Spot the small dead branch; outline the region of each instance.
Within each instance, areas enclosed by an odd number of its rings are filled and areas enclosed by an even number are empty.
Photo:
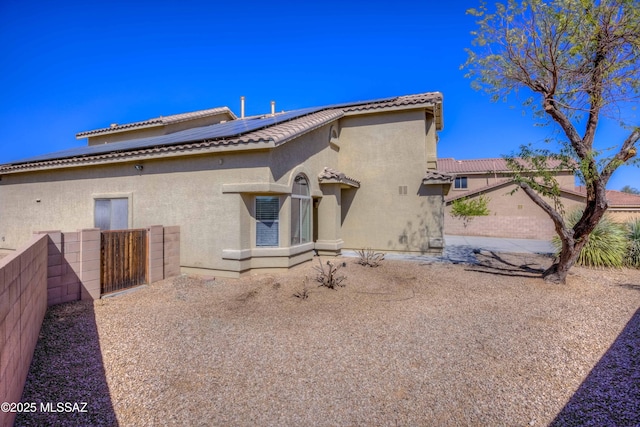
[[[384,258],[386,254],[384,253],[376,252],[370,248],[366,248],[357,251],[358,255],[359,255],[358,264],[365,265],[363,266],[377,267]]]
[[[346,263],[342,263],[336,265],[327,260],[326,266],[322,264],[320,257],[318,257],[319,263],[319,267],[315,267],[316,271],[318,271],[318,275],[316,279],[321,285],[319,286],[325,286],[331,289],[334,289],[339,286],[342,287],[346,286],[342,283],[346,278],[346,276],[337,274],[338,270],[346,265]]]
[[[305,275],[305,278],[303,282],[303,288],[300,290],[295,292],[293,295],[295,297],[303,300],[308,298],[309,296],[309,292],[307,286],[307,278]]]

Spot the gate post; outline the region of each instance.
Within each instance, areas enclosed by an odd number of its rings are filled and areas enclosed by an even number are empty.
[[[148,264],[147,275],[148,273],[147,282],[150,284],[160,280],[164,279],[164,231],[163,226],[158,225],[147,227],[148,249]]]
[[[80,230],[80,252],[81,296],[81,300],[92,300],[99,299],[101,294],[100,283],[101,254],[100,249],[101,233],[99,228],[93,228]]]

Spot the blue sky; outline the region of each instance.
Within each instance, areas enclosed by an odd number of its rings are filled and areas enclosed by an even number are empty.
[[[440,133],[439,156],[466,159],[499,156],[512,153],[521,144],[533,143],[545,148],[544,140],[553,134],[552,127],[536,127],[530,114],[524,114],[516,98],[509,103],[491,103],[486,95],[474,91],[459,67],[466,59],[464,48],[470,46],[474,19],[464,14],[467,8],[477,6],[477,1],[424,1],[312,2],[126,1],[93,2],[0,0],[0,42],[4,49],[0,59],[0,163],[83,145],[87,141],[74,139],[77,132],[155,117],[226,105],[239,114],[239,97],[246,96],[247,115],[270,112],[270,101],[275,99],[277,111],[438,90],[444,94],[444,130]],[[608,188],[618,189],[627,184],[640,188],[640,167],[624,167],[615,174]],[[599,130],[598,137],[608,146],[620,143],[626,134],[610,123]]]

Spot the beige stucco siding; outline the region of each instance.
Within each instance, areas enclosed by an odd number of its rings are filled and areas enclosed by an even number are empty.
[[[439,225],[432,209],[441,199],[441,195],[427,194],[422,182],[427,166],[427,135],[435,140],[433,132],[427,134],[424,111],[415,110],[393,113],[348,117],[341,120],[340,143],[340,169],[363,182],[359,189],[344,191],[342,203],[342,233],[346,248],[358,249],[365,247],[390,251],[428,251],[430,238],[439,234]]]
[[[336,168],[338,164],[338,154],[336,150],[330,147],[329,142],[331,125],[326,125],[303,136],[288,142],[269,151],[266,163],[269,167],[273,182],[291,187],[293,178],[299,173],[305,174],[309,180],[312,191],[319,192],[318,174],[326,167]]]
[[[34,230],[71,230],[94,227],[94,198],[124,197],[129,199],[129,227],[136,228],[157,224],[180,225],[182,239],[189,242],[181,247],[182,266],[199,269],[232,270],[238,268],[238,261],[223,259],[223,250],[243,250],[255,247],[255,227],[253,213],[255,196],[261,192],[229,192],[224,190],[224,184],[240,185],[272,183],[285,185],[290,190],[295,174],[305,173],[316,196],[320,192],[317,175],[326,166],[335,167],[337,153],[329,147],[329,127],[325,126],[306,135],[274,149],[180,157],[67,169],[47,172],[7,175],[0,183],[0,199],[3,205],[3,215],[14,220],[2,221],[1,244],[2,248],[15,248],[28,239]],[[288,190],[280,189],[282,213],[280,236],[280,247],[288,247],[290,240]],[[135,170],[136,163],[144,166],[141,171]]]
[[[15,184],[0,186],[4,208],[2,213],[19,220],[1,222],[3,227],[10,226],[0,232],[6,238],[2,246],[14,248],[26,240],[33,231],[53,229],[72,230],[94,226],[94,197],[130,197],[130,227],[135,228],[158,224],[179,224],[184,239],[189,239],[190,245],[182,245],[182,263],[205,268],[220,268],[225,266],[214,264],[224,247],[237,247],[241,246],[239,229],[242,204],[239,196],[222,194],[222,183],[243,180],[250,182],[268,181],[270,177],[268,168],[255,166],[264,153],[242,155],[206,156],[194,156],[187,161],[175,159],[145,161],[141,172],[136,171],[133,163],[72,169],[62,171],[23,175],[9,175],[2,180],[4,184]]]
[[[424,109],[402,111],[370,112],[346,116],[278,145],[274,141],[236,145],[221,145],[206,153],[186,152],[155,154],[133,161],[115,157],[112,162],[39,171],[7,173],[0,182],[0,249],[14,249],[28,240],[34,231],[49,230],[71,231],[94,227],[95,198],[127,198],[129,211],[128,228],[141,228],[153,225],[178,225],[181,229],[181,266],[184,271],[236,275],[246,271],[267,268],[286,268],[311,258],[315,247],[325,253],[336,253],[342,248],[358,249],[368,247],[381,251],[441,252],[443,205],[442,186],[422,184],[427,166],[435,167],[436,151],[435,125]],[[314,233],[318,241],[291,246],[291,192],[294,179],[299,173],[307,176],[313,201]],[[277,196],[280,205],[279,245],[275,247],[256,247],[255,199],[263,195]],[[354,180],[319,182],[318,176],[326,167],[342,172]]]

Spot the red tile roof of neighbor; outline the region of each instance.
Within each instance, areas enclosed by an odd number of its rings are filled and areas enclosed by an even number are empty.
[[[606,190],[607,197],[610,207],[620,207],[624,206],[635,207],[640,207],[640,195],[639,195],[612,190]],[[575,192],[580,194],[586,196],[586,187],[580,186],[575,188]]]
[[[454,158],[442,158],[438,160],[438,170],[442,172],[459,174],[462,173],[478,173],[511,172],[504,158],[470,159],[472,160],[457,160]],[[552,159],[550,159],[548,163],[550,168],[555,168],[560,165],[560,161]],[[518,160],[522,162],[522,158]]]
[[[610,208],[616,208],[621,209],[625,208],[640,209],[640,195],[632,194],[614,190],[607,190],[606,193]],[[457,193],[445,199],[446,203],[472,195],[479,194],[508,184],[513,181],[509,179],[503,179],[501,180],[486,186],[465,192]],[[572,188],[562,188],[561,191],[565,193],[586,197],[586,191],[585,187],[579,186]]]

